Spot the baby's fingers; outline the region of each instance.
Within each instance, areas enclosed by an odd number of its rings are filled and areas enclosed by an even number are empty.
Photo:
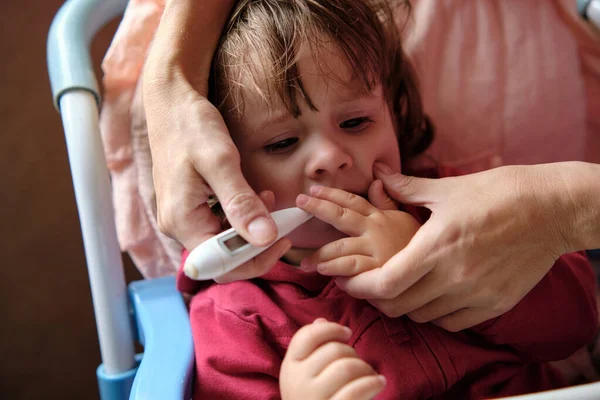
[[[354,276],[359,274],[376,268],[379,266],[373,257],[358,255],[352,255],[338,258],[329,261],[316,264],[316,269],[320,274],[330,276],[340,276],[347,277]]]
[[[364,376],[349,383],[336,392],[329,400],[370,400],[378,394],[385,388],[386,380],[382,375],[370,375],[368,376]]]
[[[361,359],[356,357],[350,358],[341,358],[328,365],[319,375],[317,379],[320,385],[328,391],[325,393],[327,398],[343,390],[343,388],[365,377],[377,377],[378,375],[370,365]],[[361,397],[346,397],[350,399],[356,399]]]
[[[285,358],[297,361],[301,361],[305,359],[321,346],[329,342],[335,341],[345,343],[350,339],[352,333],[350,329],[339,324],[331,322],[323,321],[320,319],[311,324],[306,325],[297,331],[291,340]]]
[[[318,199],[326,200],[339,206],[345,208],[352,210],[365,216],[368,216],[377,210],[369,201],[359,195],[344,190],[321,186],[312,186],[310,189],[310,195]],[[366,196],[366,193],[362,194]]]
[[[314,268],[317,264],[329,261],[341,257],[355,255],[364,255],[371,256],[372,244],[363,238],[359,237],[346,237],[332,242],[325,245],[301,262],[301,266],[306,270],[314,270]]]
[[[360,236],[366,229],[365,216],[351,209],[339,205],[329,201],[301,194],[296,198],[296,205],[300,208],[311,214],[315,217],[333,226],[338,230],[350,236]],[[360,200],[367,201],[361,198]]]
[[[331,341],[321,346],[306,358],[303,362],[310,370],[313,376],[317,376],[331,364],[337,360],[341,359],[354,358],[358,357],[355,349],[347,344],[336,341]]]

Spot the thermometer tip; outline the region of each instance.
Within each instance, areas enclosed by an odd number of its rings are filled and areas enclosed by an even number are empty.
[[[183,271],[186,276],[192,279],[193,279],[197,280],[199,275],[198,272],[198,270],[193,266],[187,262],[184,265]]]

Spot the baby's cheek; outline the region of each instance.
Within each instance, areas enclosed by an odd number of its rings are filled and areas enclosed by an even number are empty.
[[[274,209],[277,210],[294,207],[296,198],[299,194],[304,193],[305,180],[303,175],[301,166],[297,166],[292,160],[287,159],[279,161],[260,153],[254,153],[242,158],[242,171],[244,176],[254,191],[258,193],[268,190],[274,193],[275,197],[275,204]]]

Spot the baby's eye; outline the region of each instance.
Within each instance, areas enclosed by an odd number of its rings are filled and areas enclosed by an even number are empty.
[[[264,148],[267,153],[280,153],[284,152],[288,150],[295,145],[298,141],[298,137],[291,137],[265,146]]]
[[[370,118],[365,116],[366,117],[362,117],[350,119],[342,122],[339,126],[343,129],[352,131],[356,132],[360,131],[366,127],[368,123],[373,122]]]

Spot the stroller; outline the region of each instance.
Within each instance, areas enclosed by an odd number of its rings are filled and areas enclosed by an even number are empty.
[[[68,0],[57,14],[50,29],[48,41],[48,65],[55,107],[61,112],[85,248],[102,361],[96,371],[102,400],[133,399],[190,399],[194,366],[193,342],[185,303],[175,288],[173,276],[135,282],[126,287],[120,250],[117,240],[112,204],[110,183],[101,140],[98,119],[100,92],[94,74],[89,53],[89,46],[95,34],[103,25],[123,13],[128,0]],[[513,397],[518,399],[600,399],[600,382],[549,392]],[[144,346],[144,353],[136,355],[134,351],[134,340]]]

